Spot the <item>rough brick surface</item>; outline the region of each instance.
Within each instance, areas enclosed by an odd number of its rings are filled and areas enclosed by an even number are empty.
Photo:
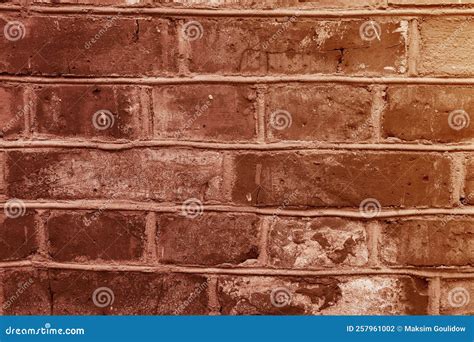
[[[474,287],[474,283],[472,279],[461,279],[457,280],[446,280],[441,283],[441,296],[440,313],[446,315],[473,315],[474,311],[474,303],[473,299]]]
[[[3,211],[0,216],[0,261],[11,260],[21,260],[35,253],[37,246],[38,239],[36,235],[34,216],[33,211],[18,211],[18,217],[8,217]],[[15,212],[12,213],[16,216]]]
[[[366,228],[360,222],[335,218],[301,219],[289,218],[273,219],[271,230],[269,235],[268,250],[271,265],[277,267],[302,269],[326,267],[334,267],[343,265],[356,266],[362,266],[368,263],[368,246]]]
[[[366,141],[374,136],[371,117],[372,93],[367,89],[359,86],[321,85],[282,85],[269,88],[266,103],[266,125],[268,129],[268,141],[288,140],[329,141],[333,142],[344,141]],[[281,116],[280,111],[287,111],[287,116]],[[279,124],[279,120],[287,120]]]
[[[2,123],[0,129],[0,133],[3,138],[17,137],[19,133],[24,132],[25,117],[30,109],[32,104],[24,102],[24,88],[17,86],[11,86],[3,85],[0,88],[0,119]]]
[[[469,218],[444,216],[439,218],[423,219],[390,220],[385,222],[380,243],[380,253],[383,260],[389,264],[395,265],[436,266],[472,266],[474,263],[474,257],[471,252],[474,247],[474,228],[472,220]]]
[[[356,315],[399,314],[422,314],[426,313],[428,301],[427,292],[427,283],[424,279],[403,277],[398,278],[384,277],[360,278],[337,278],[333,277],[317,278],[296,278],[222,277],[218,283],[218,291],[221,313],[233,315],[238,314],[267,314],[291,315],[316,314],[335,315],[343,313]],[[287,294],[282,301],[278,301],[278,292]],[[281,307],[272,304],[272,299],[278,303]]]
[[[166,263],[187,264],[208,265],[231,264],[236,265],[257,259],[259,255],[259,219],[254,215],[235,215],[206,213],[195,219],[184,216],[170,215],[160,215],[157,221],[158,249],[158,254],[161,262]]]
[[[145,215],[133,213],[121,213],[113,211],[108,211],[105,204],[104,208],[94,211],[82,211],[74,212],[54,211],[47,214],[45,225],[47,230],[52,258],[58,261],[69,261],[84,262],[90,260],[112,260],[116,261],[125,260],[139,260],[143,254],[144,247]]]
[[[276,154],[260,153],[242,154],[234,159],[235,175],[233,187],[233,198],[237,203],[264,206],[279,206],[283,204],[294,207],[354,206],[358,207],[363,200],[369,198],[376,198],[382,206],[422,206],[428,204],[434,206],[450,206],[452,202],[450,198],[450,160],[444,157],[426,154],[396,153],[385,154],[367,153],[360,155],[352,153],[331,154],[297,153],[290,152]]]

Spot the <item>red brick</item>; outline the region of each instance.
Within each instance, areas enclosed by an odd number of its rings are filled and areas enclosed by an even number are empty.
[[[4,21],[20,21],[24,26],[25,37],[14,42],[3,38],[0,42],[0,69],[2,73],[87,76],[88,75],[128,75],[132,76],[141,75],[165,75],[176,70],[177,48],[175,27],[166,20],[157,18],[146,18],[128,19],[121,16],[113,15],[100,17],[86,16],[65,16],[61,17],[47,16],[22,17],[4,16]]]
[[[63,85],[61,86],[45,86],[36,88],[37,108],[33,128],[42,137],[70,137],[132,139],[144,135],[146,124],[143,122],[147,113],[140,100],[143,90],[137,87],[121,86],[89,86]],[[103,110],[108,111],[103,117],[104,123],[96,113]]]
[[[465,173],[464,190],[464,194],[462,198],[460,199],[463,204],[474,204],[474,160],[472,157],[468,156],[466,159],[465,165]]]
[[[363,224],[359,221],[336,218],[301,219],[293,218],[275,218],[272,222],[268,244],[268,253],[271,266],[283,268],[297,268],[302,269],[343,266],[362,266],[368,263],[367,231]]]
[[[155,137],[159,138],[183,140],[230,141],[253,141],[256,137],[256,91],[247,86],[217,85],[185,85],[156,87],[153,91],[153,96],[155,131]]]
[[[474,265],[474,257],[471,252],[474,248],[474,229],[473,220],[467,217],[445,216],[434,218],[421,218],[393,220],[387,220],[384,225],[379,245],[381,258],[389,265],[412,266],[470,266]]]
[[[474,47],[471,42],[472,38],[471,32],[474,28],[474,23],[467,18],[463,17],[449,17],[447,18],[435,18],[425,19],[420,25],[420,39],[421,51],[417,54],[418,58],[418,66],[419,72],[423,75],[441,75],[468,76],[474,74],[474,64],[469,62],[474,52]]]
[[[0,261],[15,260],[19,260],[24,259],[34,254],[37,249],[37,239],[35,227],[35,216],[33,211],[25,211],[23,215],[14,218],[10,218],[5,215],[2,207],[2,212],[0,215]]]
[[[253,315],[258,314],[273,315],[373,315],[426,314],[428,301],[427,290],[427,280],[420,278],[375,276],[371,277],[306,277],[294,278],[254,277],[250,276],[242,277],[229,277],[220,277],[218,284],[218,297],[221,308],[221,313],[227,315]],[[280,289],[286,292],[291,301],[275,302],[279,304],[289,304],[279,307],[272,304],[272,293],[281,293]]]
[[[25,121],[25,117],[32,106],[32,103],[24,103],[23,97],[24,87],[9,85],[2,85],[0,88],[0,119],[2,123],[0,127],[0,135],[4,138],[17,138],[20,134],[24,132]]]
[[[51,289],[54,294],[53,303],[53,314],[60,315],[169,315],[177,314],[188,315],[204,314],[208,313],[207,305],[208,301],[206,278],[198,275],[172,274],[171,275],[129,272],[103,272],[81,271],[64,271],[58,270],[51,272]],[[111,301],[106,297],[97,294],[104,293],[101,289],[93,295],[96,289],[108,287]],[[93,301],[94,297],[99,305],[112,304],[104,307],[97,306]]]
[[[474,282],[472,278],[470,279],[462,279],[442,280],[441,285],[441,290],[440,313],[444,315],[473,315],[474,311]]]
[[[89,260],[138,261],[143,255],[146,214],[109,211],[107,209],[107,201],[98,211],[77,211],[73,212],[61,211],[53,211],[48,214],[45,224],[49,236],[50,254],[54,260],[61,261],[88,262]]]
[[[405,54],[404,23],[378,18],[377,23],[380,27],[380,40],[376,39],[368,41],[361,38],[359,30],[366,20],[336,21],[328,21],[290,17],[278,19],[228,19],[210,20],[201,18],[195,19],[191,18],[185,22],[198,21],[202,27],[202,38],[189,41],[189,68],[194,73],[209,73],[251,75],[270,74],[298,74],[331,73],[360,74],[405,73]]]
[[[110,152],[94,150],[69,150],[53,150],[41,152],[9,152],[7,161],[8,173],[8,190],[12,197],[31,199],[47,198],[54,199],[92,199],[96,198],[145,200],[168,201],[183,201],[190,198],[197,198],[204,202],[210,200],[222,201],[222,155],[216,152],[181,150],[129,150],[118,152]]]
[[[379,201],[382,207],[401,207],[424,206],[443,207],[452,205],[450,181],[451,174],[449,158],[434,154],[365,152],[364,154],[356,153],[279,152],[281,153],[242,153],[234,158],[234,168],[233,199],[236,203],[263,206],[281,206],[284,202],[287,207],[306,207],[347,206],[358,207],[364,199],[373,198]]]
[[[339,85],[310,85],[287,84],[270,87],[266,101],[266,117],[267,137],[269,141],[288,140],[300,140],[333,142],[344,141],[363,141],[374,137],[371,119],[371,92],[366,88],[357,86]],[[278,121],[279,117],[283,120],[281,125]],[[288,113],[281,114],[280,110]]]
[[[385,138],[396,138],[404,141],[427,140],[437,142],[454,142],[469,141],[474,138],[474,124],[469,124],[470,118],[474,113],[474,87],[448,86],[405,86],[390,86],[387,92],[387,98],[388,104],[383,115],[383,134]],[[461,109],[466,113],[455,113]]]
[[[388,0],[388,5],[394,5],[411,6],[415,5],[416,6],[429,6],[438,5],[436,6],[445,5],[457,5],[464,6],[469,4],[473,4],[474,2],[473,0],[461,0],[463,1],[457,0]]]
[[[157,225],[158,243],[158,253],[161,263],[169,263],[195,265],[208,265],[231,264],[235,265],[256,260],[259,254],[259,229],[257,216],[248,214],[229,214],[205,213],[201,216],[193,218],[168,214],[159,216]]]
[[[48,271],[45,270],[24,268],[26,269],[6,270],[0,273],[1,286],[3,287],[3,301],[2,306],[4,315],[46,315],[51,314],[51,304],[50,300],[51,296],[48,280]]]

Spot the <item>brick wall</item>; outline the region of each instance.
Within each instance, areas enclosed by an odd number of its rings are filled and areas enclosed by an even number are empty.
[[[474,1],[434,0],[195,1],[3,0],[0,9],[3,35],[0,40],[1,198],[3,209],[0,219],[0,314],[474,314],[474,124],[469,121],[474,112],[473,16]]]

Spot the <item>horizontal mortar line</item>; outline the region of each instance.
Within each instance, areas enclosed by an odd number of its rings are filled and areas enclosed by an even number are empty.
[[[373,275],[407,275],[423,277],[464,278],[474,278],[474,268],[467,268],[462,271],[445,269],[419,270],[407,268],[377,269],[366,268],[340,269],[316,270],[282,269],[255,267],[244,267],[228,268],[187,266],[165,265],[128,265],[106,264],[78,264],[47,261],[32,260],[27,263],[12,262],[11,266],[6,263],[0,264],[0,268],[33,267],[53,269],[103,271],[132,272],[157,273],[177,273],[200,274],[232,275],[275,276],[350,276]]]
[[[181,213],[183,207],[180,205],[158,202],[152,203],[121,200],[111,200],[106,198],[102,200],[80,200],[58,201],[53,200],[45,201],[38,201],[25,200],[23,201],[25,208],[32,209],[52,209],[105,210],[142,211],[148,211],[172,213]],[[285,209],[281,207],[276,207],[266,208],[247,206],[203,204],[203,212],[247,213],[272,216],[309,217],[342,217],[351,218],[370,219],[357,209],[346,208],[294,209]],[[382,209],[374,219],[396,217],[415,216],[438,215],[474,215],[474,206],[459,208],[429,208],[407,209]],[[5,206],[7,202],[4,200],[0,202],[0,206]],[[148,191],[151,195],[154,191]]]
[[[370,84],[395,84],[458,85],[474,85],[474,78],[432,77],[404,77],[396,76],[392,77],[380,76],[347,76],[312,74],[300,74],[298,75],[278,75],[260,76],[202,75],[183,77],[163,77],[145,76],[141,77],[129,76],[124,77],[120,76],[114,77],[109,76],[99,77],[86,77],[68,76],[64,77],[44,76],[0,75],[0,82],[43,84],[93,84],[128,85],[132,84],[145,85],[170,85],[187,84],[218,83],[245,84],[284,83],[288,82],[307,83],[327,83]]]
[[[112,7],[84,6],[62,5],[57,7],[49,6],[40,6],[36,5],[24,7],[20,6],[2,5],[0,11],[15,12],[23,11],[27,10],[28,13],[49,14],[78,14],[101,15],[116,15],[118,12],[121,15],[160,15],[182,17],[187,17],[191,16],[198,17],[206,16],[215,17],[284,17],[288,16],[305,17],[320,17],[325,18],[356,17],[391,16],[427,16],[474,15],[474,8],[415,8],[373,9],[306,9],[200,9],[178,8]]]
[[[145,140],[129,142],[105,142],[70,140],[19,140],[15,141],[0,141],[0,150],[16,149],[23,148],[78,148],[108,150],[124,150],[136,148],[171,147],[181,147],[202,149],[225,150],[244,150],[267,151],[306,150],[312,150],[322,152],[330,152],[336,150],[372,150],[377,151],[440,152],[465,152],[474,151],[474,144],[459,144],[455,145],[435,144],[383,143],[328,143],[306,142],[292,142],[292,141],[273,143],[223,143],[213,142],[191,141],[153,140]]]

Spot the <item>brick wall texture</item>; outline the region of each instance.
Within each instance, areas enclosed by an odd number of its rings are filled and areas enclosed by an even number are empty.
[[[474,1],[440,0],[194,0],[1,0],[0,5],[0,203],[0,314],[80,314],[215,315],[264,314],[335,315],[474,314],[474,125],[474,37]]]

